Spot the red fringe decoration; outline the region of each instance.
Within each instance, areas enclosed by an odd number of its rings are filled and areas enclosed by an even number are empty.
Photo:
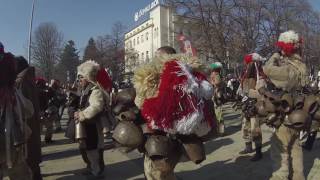
[[[295,53],[296,53],[297,50],[294,43],[287,43],[280,41],[276,43],[276,47],[277,45],[283,52],[284,50],[285,55],[289,56]]]
[[[99,83],[101,87],[109,93],[112,91],[112,81],[110,77],[104,68],[101,68],[98,72],[96,76],[96,79],[98,83]]]
[[[185,90],[188,79],[187,75],[178,75],[177,73],[182,71],[182,70],[176,59],[165,63],[163,71],[160,78],[160,83],[159,87],[158,96],[153,98],[146,99],[143,104],[141,110],[142,115],[148,125],[150,129],[159,129],[165,131],[172,129],[175,121],[178,121],[200,109],[201,111],[201,103],[199,103],[199,99],[193,94],[187,94]],[[205,111],[206,120],[211,124],[209,125],[213,125],[214,121],[212,114],[209,114],[209,109]],[[199,73],[195,73],[195,75],[198,79],[199,82],[206,79],[205,76]]]
[[[214,108],[214,104],[212,100],[205,100],[203,110],[205,121],[209,124],[211,128],[216,128],[217,126],[217,120],[215,114]],[[203,74],[199,72],[194,72],[193,75],[200,81],[207,81],[207,77]]]

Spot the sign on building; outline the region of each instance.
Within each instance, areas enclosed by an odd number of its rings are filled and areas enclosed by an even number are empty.
[[[136,12],[134,16],[134,20],[137,21],[143,16],[159,4],[159,0],[155,0],[150,4],[148,4],[145,8],[141,9],[137,12]]]

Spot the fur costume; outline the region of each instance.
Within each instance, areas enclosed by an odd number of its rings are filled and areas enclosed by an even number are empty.
[[[268,77],[275,86],[284,90],[289,91],[295,90],[296,87],[302,87],[308,84],[308,77],[307,79],[308,74],[306,65],[302,62],[301,56],[297,54],[294,54],[289,57],[285,56],[282,56],[278,53],[274,53],[273,55],[268,61],[263,68],[263,71]]]
[[[189,134],[195,134],[199,136],[202,136],[208,133],[214,125],[214,115],[210,113],[207,101],[212,98],[213,86],[207,81],[205,76],[199,72],[193,70],[185,62],[190,63],[193,68],[199,70],[201,66],[195,58],[188,59],[186,56],[177,55],[171,56],[165,56],[159,57],[149,64],[142,67],[135,72],[134,80],[137,91],[137,97],[136,102],[141,108],[142,115],[150,128],[155,129],[174,134],[176,133],[188,135]],[[173,57],[185,57],[181,59],[168,59]],[[160,106],[162,110],[158,110]]]
[[[136,105],[141,108],[143,101],[148,98],[155,97],[158,93],[158,88],[161,74],[163,69],[164,63],[170,60],[174,59],[178,59],[178,60],[187,64],[191,66],[194,71],[198,71],[207,74],[208,70],[205,66],[201,64],[199,59],[196,57],[191,57],[184,54],[174,54],[166,55],[168,54],[164,54],[160,56],[158,56],[153,58],[152,62],[143,65],[136,69],[134,73],[133,81],[137,94],[135,101]]]

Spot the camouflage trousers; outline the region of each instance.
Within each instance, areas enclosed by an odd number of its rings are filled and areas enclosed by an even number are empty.
[[[273,135],[271,139],[271,158],[273,162],[273,171],[272,176],[269,180],[286,180],[290,179],[295,180],[305,180],[304,173],[303,174],[304,169],[303,162],[303,154],[299,139],[299,132],[291,128],[281,125],[276,131]]]
[[[242,123],[242,128],[243,138],[247,144],[249,142],[253,142],[257,145],[262,145],[262,138],[261,125],[259,119],[254,117],[249,118],[249,119],[244,117]]]
[[[149,157],[145,155],[144,158],[144,173],[147,180],[175,180],[177,179],[174,174],[174,168],[171,169],[167,171],[161,171],[157,166]]]

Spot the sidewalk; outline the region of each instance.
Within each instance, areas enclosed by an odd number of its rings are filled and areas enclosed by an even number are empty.
[[[241,131],[241,122],[239,114],[234,112],[228,105],[225,110],[226,134],[224,137],[220,137],[206,143],[205,147],[207,155],[207,159],[199,165],[196,165],[191,162],[182,162],[177,165],[176,169],[176,173],[179,180],[213,180],[217,179],[230,180],[263,180],[268,179],[272,172],[272,163],[270,159],[269,149],[270,145],[269,139],[271,135],[271,129],[263,125],[263,148],[264,156],[262,160],[258,162],[250,162],[251,155],[241,156],[238,154],[244,147]],[[44,180],[85,180],[86,178],[80,174],[84,166],[84,164],[79,154],[77,144],[68,144],[62,133],[54,134],[55,143],[51,145],[47,145],[42,148],[43,154],[43,160],[41,167]],[[124,154],[116,150],[105,150],[104,157],[106,164],[105,173],[105,179],[110,180],[143,180],[143,160],[141,154],[135,151],[128,154]],[[309,180],[319,180],[320,172],[320,142],[316,140],[313,152],[304,152],[305,175],[309,175]]]

